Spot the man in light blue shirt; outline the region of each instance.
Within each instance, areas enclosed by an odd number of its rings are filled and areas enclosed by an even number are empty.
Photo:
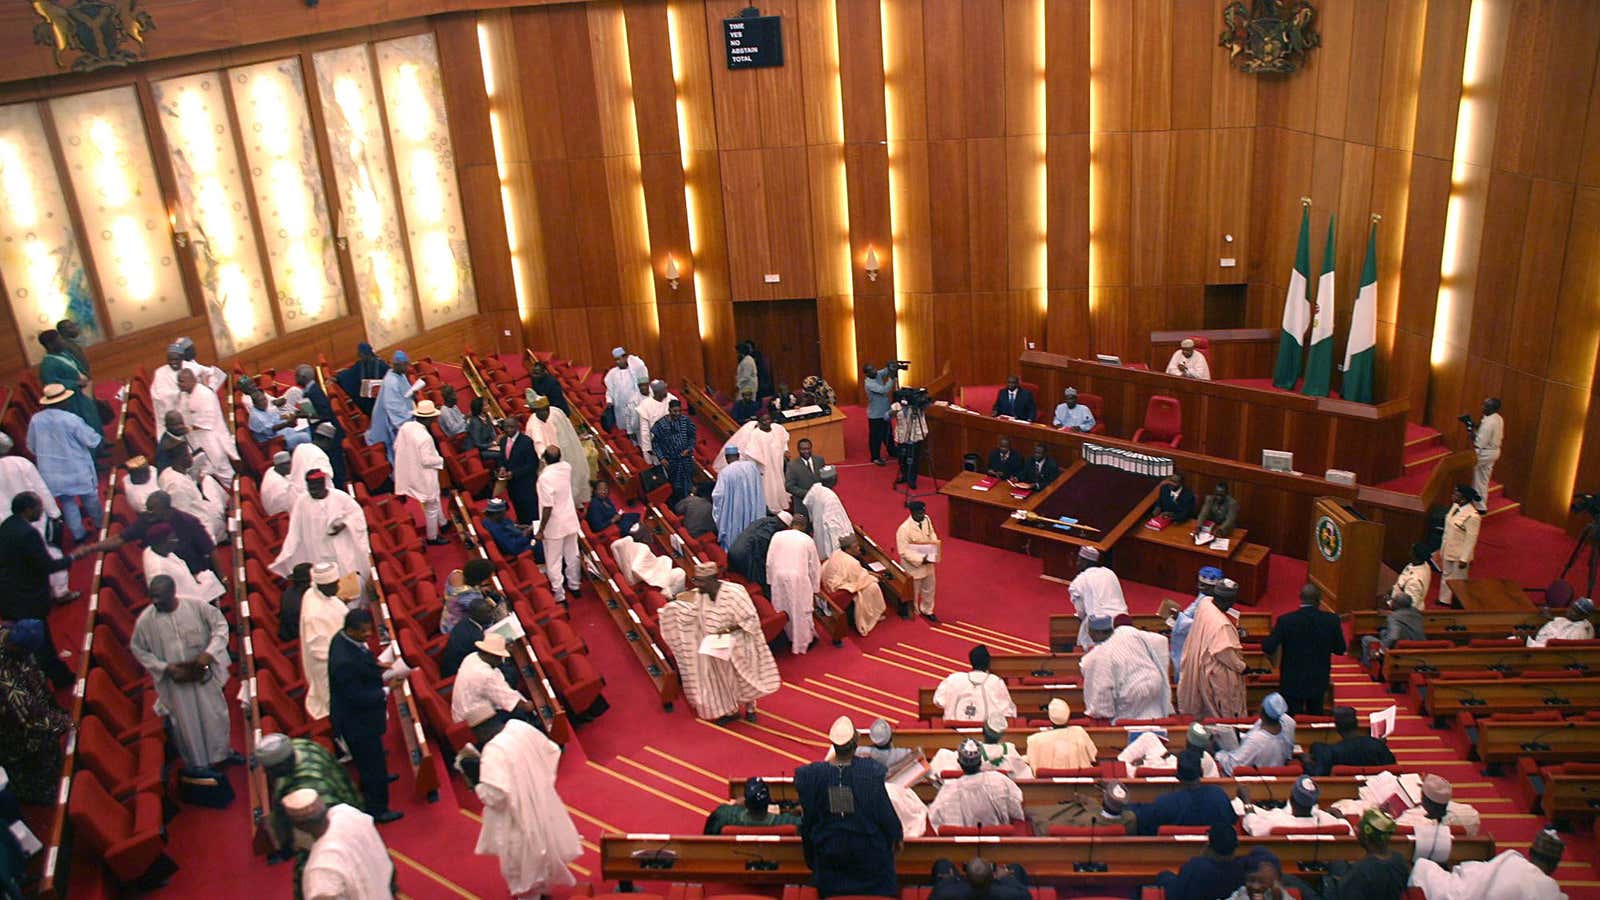
[[[1273,767],[1287,765],[1293,756],[1296,721],[1287,714],[1287,703],[1280,693],[1274,692],[1263,699],[1260,718],[1241,739],[1236,749],[1218,751],[1215,756],[1219,770],[1224,776],[1232,777],[1238,766]]]
[[[254,440],[259,444],[268,443],[281,431],[284,438],[286,450],[292,451],[295,447],[310,440],[309,427],[296,428],[292,419],[286,421],[281,410],[273,407],[267,394],[259,389],[251,392],[251,406],[247,420],[247,426]]]
[[[1206,596],[1211,595],[1224,574],[1218,567],[1208,566],[1202,568],[1198,574],[1198,590],[1195,599],[1173,618],[1169,643],[1175,679],[1180,671],[1183,649],[1193,624],[1199,602]]]
[[[1088,407],[1078,403],[1078,393],[1075,388],[1069,387],[1064,390],[1064,401],[1055,408],[1053,424],[1057,428],[1088,433],[1095,427],[1095,419]]]
[[[412,397],[421,381],[413,383],[406,375],[409,367],[409,356],[403,351],[396,351],[393,357],[390,370],[383,377],[370,419],[370,423],[366,438],[368,444],[384,444],[389,461],[393,464],[394,456],[393,441],[400,427],[413,418],[414,403]]]
[[[97,532],[100,527],[100,501],[94,451],[103,442],[102,434],[62,404],[76,392],[54,383],[45,386],[41,400],[42,407],[30,420],[27,435],[28,448],[35,458],[40,475],[60,506],[67,527],[76,542],[86,541],[85,518]]]
[[[892,367],[878,368],[869,364],[863,367],[863,384],[867,393],[867,414],[869,430],[869,446],[872,463],[882,466],[887,464],[882,452],[886,447],[891,455],[894,451],[888,419],[894,384]]]

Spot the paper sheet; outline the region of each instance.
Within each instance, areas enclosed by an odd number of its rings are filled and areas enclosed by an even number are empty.
[[[699,654],[723,660],[731,659],[733,644],[733,638],[731,634],[709,634],[703,640],[698,650]]]

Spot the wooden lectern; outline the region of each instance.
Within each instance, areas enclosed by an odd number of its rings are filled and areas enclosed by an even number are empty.
[[[1379,570],[1381,566],[1385,527],[1382,523],[1369,520],[1336,498],[1320,497],[1313,504],[1310,544],[1307,555],[1309,580],[1323,591],[1325,605],[1335,612],[1344,613],[1373,608],[1377,592]]]

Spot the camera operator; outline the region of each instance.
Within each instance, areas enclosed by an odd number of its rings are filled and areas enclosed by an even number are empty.
[[[864,384],[867,394],[868,437],[871,457],[874,464],[881,466],[887,464],[881,452],[886,446],[890,454],[895,453],[894,443],[891,437],[888,419],[891,402],[896,386],[895,374],[899,367],[892,362],[881,368],[868,364],[863,366]]]
[[[1500,456],[1503,434],[1503,419],[1500,414],[1501,402],[1498,397],[1488,397],[1483,402],[1481,419],[1475,423],[1469,415],[1464,414],[1457,419],[1467,427],[1477,459],[1472,485],[1478,496],[1475,506],[1480,513],[1485,513],[1492,469]]]
[[[931,403],[931,397],[925,388],[900,388],[895,393],[895,401],[889,408],[894,418],[893,427],[894,439],[900,467],[895,484],[906,483],[911,490],[915,490],[923,444],[928,435],[928,427],[925,416],[925,410]]]

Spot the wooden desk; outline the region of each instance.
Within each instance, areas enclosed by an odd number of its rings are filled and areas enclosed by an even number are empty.
[[[1450,640],[1460,643],[1479,638],[1502,638],[1513,634],[1522,637],[1534,635],[1551,617],[1542,611],[1507,610],[1467,611],[1432,607],[1424,610],[1426,637],[1431,640]],[[1358,636],[1379,633],[1385,625],[1389,612],[1381,610],[1357,610],[1349,616],[1354,634]]]
[[[1557,722],[1496,722],[1492,718],[1479,721],[1476,746],[1478,760],[1491,765],[1513,762],[1524,756],[1541,763],[1600,761],[1600,721],[1568,720]]]
[[[1049,617],[1049,644],[1055,653],[1066,653],[1075,651],[1080,620],[1073,614],[1054,614]],[[1241,612],[1238,622],[1240,629],[1253,636],[1264,636],[1270,632],[1274,618],[1269,613]],[[1153,614],[1137,614],[1133,616],[1135,628],[1162,634],[1170,634],[1170,628],[1165,619]],[[1184,598],[1179,602],[1186,607],[1192,598]]]
[[[798,442],[802,439],[812,440],[813,451],[830,464],[843,461],[846,454],[844,423],[846,416],[838,407],[834,407],[827,415],[790,422],[779,416],[776,420],[789,432],[791,449],[798,455]]]
[[[1047,708],[1050,701],[1058,697],[1064,700],[1081,716],[1084,706],[1084,693],[1081,683],[1072,682],[1054,685],[1028,686],[1013,686],[1010,694],[1021,718],[1042,721],[1047,719]],[[1126,737],[1121,726],[1086,726],[1103,753],[1109,752],[1109,759],[1126,746]],[[1247,683],[1247,707],[1252,710],[1257,710],[1266,696],[1278,690],[1276,680],[1262,680]],[[918,688],[918,718],[930,722],[943,716],[943,710],[933,701],[934,688]],[[1102,735],[1114,741],[1109,747],[1100,739]],[[1316,729],[1316,725],[1307,725],[1305,729]],[[1308,730],[1308,734],[1319,733]],[[1330,685],[1329,699],[1332,694]]]
[[[1041,397],[1058,397],[1067,386],[1103,397],[1102,418],[1111,434],[1130,435],[1142,424],[1149,399],[1155,394],[1176,397],[1182,408],[1184,450],[1245,462],[1258,462],[1263,448],[1292,451],[1298,468],[1307,473],[1321,473],[1330,467],[1353,471],[1362,484],[1376,484],[1401,475],[1408,403],[1400,399],[1373,406],[1251,386],[1168,376],[1162,371],[1137,370],[1038,351],[1025,351],[1020,358],[1021,379],[1040,385]]]
[[[982,473],[961,471],[939,487],[939,493],[949,498],[950,509],[946,532],[951,537],[1018,551],[1022,549],[1023,539],[1003,530],[1013,512],[1019,510],[1033,511],[1054,486],[1050,486],[1022,500],[1013,499],[1012,488],[1005,482],[1000,482],[988,491],[976,491],[973,486],[985,477]]]
[[[1031,553],[1043,559],[1043,574],[1069,580],[1077,574],[1077,554],[1085,546],[1107,553],[1136,525],[1144,520],[1159,491],[1159,480],[1132,474],[1109,466],[1091,465],[1080,459],[1063,466],[1063,473],[1042,492],[1033,512],[1052,518],[1066,516],[1096,529],[1056,527],[1040,522],[1004,521],[1001,529],[1028,543]],[[1137,580],[1144,580],[1134,569],[1123,573]]]
[[[961,471],[965,453],[978,453],[985,458],[1002,436],[1010,438],[1014,446],[1031,447],[1035,441],[1045,443],[1059,464],[1082,459],[1081,445],[1085,442],[1170,457],[1196,488],[1207,489],[1218,479],[1227,480],[1240,505],[1238,528],[1248,530],[1253,540],[1280,554],[1302,560],[1310,544],[1311,511],[1317,497],[1328,496],[1355,503],[1359,490],[1353,486],[1333,483],[1317,477],[1268,471],[1255,464],[1180,450],[1164,449],[1110,437],[1057,430],[1048,426],[996,419],[979,413],[935,404],[926,411],[932,437],[927,458],[930,471],[942,478],[955,478]]]
[[[1383,679],[1390,684],[1405,683],[1412,672],[1430,673],[1443,670],[1482,669],[1519,671],[1526,669],[1569,669],[1583,673],[1600,669],[1600,647],[1568,647],[1522,648],[1504,647],[1456,647],[1432,650],[1390,650],[1384,655]]]
[[[1545,769],[1541,774],[1543,788],[1536,805],[1536,811],[1541,812],[1563,830],[1569,828],[1575,820],[1588,821],[1600,814],[1600,774],[1568,774]]]
[[[1465,610],[1473,612],[1494,611],[1512,611],[1532,613],[1536,610],[1518,581],[1509,579],[1451,579],[1446,582],[1450,587],[1453,595]]]
[[[968,859],[977,854],[997,861],[1022,865],[1035,880],[1070,879],[1074,884],[1148,881],[1164,870],[1176,870],[1205,848],[1205,836],[1119,837],[1020,837],[991,835],[974,837],[930,837],[907,839],[893,861],[901,884],[928,883],[935,861]],[[605,834],[600,837],[601,875],[627,891],[635,881],[710,882],[774,885],[808,882],[811,876],[799,837],[768,835]],[[1317,873],[1301,869],[1301,863],[1360,860],[1366,853],[1354,837],[1308,836],[1240,837],[1238,854],[1242,856],[1259,846],[1268,849],[1295,875],[1315,878]],[[1454,839],[1450,863],[1491,858],[1496,850],[1491,836],[1461,837]],[[1077,873],[1074,863],[1092,859],[1106,864],[1106,872]],[[1411,842],[1402,835],[1393,841],[1394,848],[1407,853]],[[670,862],[650,863],[655,851],[671,852]]]
[[[1195,545],[1192,535],[1195,523],[1172,524],[1158,532],[1145,529],[1141,520],[1117,546],[1115,559],[1118,570],[1136,574],[1135,580],[1179,591],[1196,584],[1200,569],[1210,565],[1220,568],[1226,576],[1238,582],[1240,600],[1247,603],[1259,600],[1266,590],[1270,552],[1265,546],[1247,543],[1248,529],[1236,528],[1229,534],[1230,547],[1225,551],[1214,550],[1211,545]]]
[[[1022,654],[1000,653],[992,654],[990,672],[1008,679],[1018,679],[1028,677],[1060,679],[1064,681],[1081,679],[1080,664],[1083,653],[1071,652],[1058,654]],[[1265,674],[1275,671],[1270,659],[1260,651],[1259,644],[1244,647],[1243,656],[1247,667],[1246,674]]]
[[[1022,789],[1024,807],[1051,806],[1080,799],[1099,799],[1101,779],[1087,776],[1034,779],[1018,779],[1015,783]],[[1203,779],[1203,783],[1221,787],[1232,798],[1241,786],[1249,791],[1254,802],[1286,799],[1298,777],[1245,776],[1240,778],[1221,778]],[[1153,777],[1120,779],[1128,791],[1128,802],[1147,803],[1178,788],[1178,782],[1173,774]],[[1340,799],[1357,799],[1366,776],[1318,778],[1319,804],[1324,807]],[[795,808],[799,807],[799,798],[790,775],[762,777],[768,784],[773,802],[782,807]],[[742,802],[746,778],[729,778],[727,788],[729,802]],[[925,779],[912,787],[923,802],[931,802],[939,789]]]
[[[1181,340],[1204,337],[1210,346],[1204,353],[1213,379],[1270,379],[1273,374],[1277,350],[1282,332],[1280,328],[1242,328],[1189,331],[1155,331],[1150,334],[1148,364],[1153,372],[1164,372],[1174,352],[1180,349]]]
[[[1432,679],[1427,682],[1422,696],[1422,706],[1425,713],[1438,720],[1468,712],[1478,715],[1502,712],[1523,713],[1557,710],[1576,713],[1600,708],[1600,678],[1575,677],[1568,679]]]

